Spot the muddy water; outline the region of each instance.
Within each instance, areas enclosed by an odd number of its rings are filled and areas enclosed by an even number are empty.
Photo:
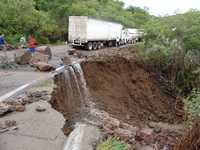
[[[56,86],[52,95],[52,99],[51,102],[53,107],[62,113],[66,119],[66,126],[69,126],[81,118],[84,110],[84,106],[85,102],[89,97],[89,92],[86,85],[86,81],[80,64],[79,63],[75,63],[70,65],[69,65],[63,72],[55,76],[55,77],[54,81]],[[66,134],[68,134],[68,131],[66,131]]]

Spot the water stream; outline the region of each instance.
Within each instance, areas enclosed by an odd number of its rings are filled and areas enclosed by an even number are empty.
[[[67,92],[64,94],[67,96],[63,103],[67,108],[70,114],[74,115],[78,111],[79,116],[83,115],[82,111],[84,110],[84,104],[87,103],[90,95],[84,75],[83,71],[80,64],[79,63],[75,63],[73,64],[68,66],[64,72],[64,76],[62,76],[63,78],[61,82],[64,81],[65,90],[61,91],[63,92]],[[64,150],[92,150],[93,148],[92,142],[93,143],[98,140],[100,135],[96,127],[87,125],[85,124],[76,124],[75,128],[69,136],[64,147]]]

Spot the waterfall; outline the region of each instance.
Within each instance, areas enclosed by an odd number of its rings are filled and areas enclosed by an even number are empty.
[[[82,95],[84,100],[87,100],[89,97],[89,90],[88,90],[86,81],[84,75],[83,71],[80,64],[78,63],[76,63],[72,65],[72,67],[77,75],[79,76],[79,82],[80,80],[79,85],[82,91]]]
[[[55,77],[54,81],[57,86],[55,88],[53,98],[52,97],[53,102],[52,106],[56,108],[63,113],[65,118],[66,118],[66,124],[65,128],[70,130],[71,126],[71,125],[85,117],[85,104],[89,103],[88,99],[90,98],[90,94],[87,85],[81,65],[78,63],[74,63],[68,66],[67,66],[63,72],[59,74]],[[81,123],[76,123],[75,128],[71,133],[68,138],[64,147],[64,150],[93,150],[93,143],[94,143],[100,138],[100,134],[97,128],[80,122]]]
[[[87,88],[87,86],[83,71],[80,64],[79,63],[75,63],[66,67],[64,71],[56,76],[54,81],[57,86],[56,86],[53,97],[54,107],[55,107],[62,112],[66,113],[65,114],[65,117],[69,118],[70,121],[72,118],[76,118],[76,116],[82,117],[80,115],[82,110],[84,109],[84,106],[89,97],[89,91]]]
[[[65,145],[64,146],[63,150],[93,150],[94,145],[101,137],[101,136],[100,132],[98,128],[90,125],[79,123],[77,123],[75,127],[74,131],[72,131],[68,138],[68,139]]]

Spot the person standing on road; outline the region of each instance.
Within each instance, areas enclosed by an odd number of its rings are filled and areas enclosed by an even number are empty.
[[[36,43],[37,45],[36,40],[32,34],[31,34],[28,39],[28,43],[29,53],[30,51],[33,55],[36,51]]]
[[[6,51],[6,42],[3,34],[1,35],[0,36],[0,49],[4,51]]]

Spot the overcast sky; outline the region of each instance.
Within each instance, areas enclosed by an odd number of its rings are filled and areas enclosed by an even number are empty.
[[[149,8],[149,12],[154,15],[171,15],[175,12],[181,12],[179,13],[185,12],[191,8],[198,9],[200,10],[200,0],[120,0],[122,1],[128,6],[130,5],[142,7],[142,8],[147,7]]]

